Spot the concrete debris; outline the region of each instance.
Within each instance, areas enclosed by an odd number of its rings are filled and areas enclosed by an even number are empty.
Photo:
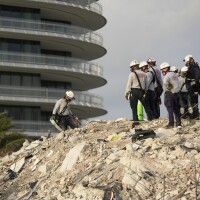
[[[180,130],[164,128],[167,123],[166,119],[155,120],[139,124],[132,127],[132,122],[123,117],[116,120],[100,121],[93,121],[78,129],[73,129],[60,133],[53,137],[47,138],[43,137],[41,141],[35,141],[31,143],[25,141],[22,147],[19,151],[7,156],[0,158],[0,200],[61,200],[77,200],[81,199],[86,200],[137,200],[141,199],[150,200],[158,200],[162,199],[169,200],[176,199],[187,200],[200,199],[200,120],[193,121],[183,120],[183,126]],[[136,133],[138,128],[143,130],[152,129],[156,134],[155,138],[148,138],[132,141],[132,136]]]
[[[11,165],[10,169],[13,171],[18,173],[21,169],[23,166],[25,162],[25,158],[24,157],[22,158],[18,161],[15,163]]]

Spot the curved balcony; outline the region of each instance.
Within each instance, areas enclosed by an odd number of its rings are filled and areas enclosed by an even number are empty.
[[[31,136],[39,136],[37,137],[45,136],[47,137],[50,133],[52,137],[53,136],[56,135],[54,134],[60,132],[56,129],[54,127],[50,122],[37,121],[19,120],[12,120],[12,122],[13,128],[12,126],[11,130],[16,131],[20,131],[25,134]]]
[[[71,82],[75,90],[87,90],[99,87],[106,84],[106,80],[103,77],[103,68],[95,63],[87,62],[79,59],[69,58],[71,57],[62,58],[58,56],[57,57],[32,54],[21,53],[7,52],[0,51],[0,70],[7,71],[24,72],[37,73],[41,75],[44,79],[53,80],[66,81]]]
[[[11,18],[0,18],[0,36],[7,37],[11,37],[21,39],[25,39],[36,40],[41,42],[41,46],[48,49],[53,46],[54,51],[55,50],[68,51],[72,52],[73,56],[83,59],[90,60],[98,58],[106,54],[106,50],[103,46],[103,39],[101,35],[84,28],[74,26],[70,25],[62,25],[55,23],[50,23],[38,22],[30,20],[26,20]]]
[[[66,91],[64,90],[40,88],[21,87],[5,86],[0,86],[0,101],[1,105],[5,105],[3,104],[10,105],[19,105],[23,104],[25,106],[38,106],[44,111],[52,111],[55,104],[55,103],[58,99],[63,97]],[[100,97],[96,95],[85,92],[74,91],[76,100],[71,102],[71,107],[74,113],[76,113],[81,119],[85,119],[94,117],[106,114],[108,112],[107,111],[103,109],[103,99]]]
[[[63,20],[68,19],[72,24],[76,25],[80,25],[88,28],[94,30],[100,29],[102,27],[106,24],[106,20],[103,16],[102,13],[102,9],[103,11],[101,4],[93,0],[22,0],[18,1],[14,0],[0,0],[0,3],[2,3],[6,5],[13,5],[25,7],[31,7],[40,9],[41,17],[44,17],[50,19],[59,20]]]

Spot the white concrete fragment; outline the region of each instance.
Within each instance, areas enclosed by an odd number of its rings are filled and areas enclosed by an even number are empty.
[[[18,173],[23,166],[25,162],[25,157],[23,157],[23,158],[19,160],[15,163],[12,165],[11,165],[10,169],[15,172]]]
[[[38,140],[34,141],[25,149],[28,150],[35,148],[40,145],[41,142]]]
[[[65,139],[64,138],[65,135],[64,132],[60,132],[60,133],[56,135],[56,139],[59,140]]]
[[[53,154],[53,150],[50,150],[50,151],[47,156],[48,157],[52,156]]]
[[[187,141],[186,141],[184,145],[185,147],[190,148],[194,148],[194,145],[191,143]]]
[[[81,152],[86,143],[85,141],[83,142],[79,144],[78,144],[68,152],[64,160],[60,169],[60,172],[63,172],[71,170],[76,162],[79,156],[79,155]]]
[[[46,165],[41,165],[38,169],[38,171],[42,173],[46,173],[51,169],[50,165],[44,164]]]
[[[110,154],[107,158],[106,161],[107,165],[108,164],[112,163],[114,160],[118,158],[117,154],[115,153]]]

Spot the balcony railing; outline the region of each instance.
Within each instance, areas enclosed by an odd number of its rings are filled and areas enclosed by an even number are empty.
[[[71,39],[75,39],[100,45],[101,47],[103,44],[103,39],[101,35],[97,33],[91,31],[91,30],[75,26],[69,25],[63,25],[56,23],[34,21],[32,20],[19,19],[13,18],[7,18],[1,17],[0,20],[0,28],[4,28],[15,29],[30,31],[31,34],[38,34],[39,31],[43,35],[48,36],[49,35],[57,37],[64,37],[64,36]],[[33,32],[37,30],[37,33]]]
[[[42,2],[46,2],[58,4],[66,4],[73,5],[82,6],[84,8],[92,11],[102,15],[103,11],[101,4],[100,4],[94,0],[32,0],[30,1]]]
[[[61,97],[65,94],[66,90],[56,89],[41,88],[25,87],[5,86],[0,85],[0,97],[4,97],[4,96],[8,97],[12,97],[13,100],[15,100],[15,98],[26,98],[35,99],[32,101],[36,102],[38,98],[38,102],[42,101],[47,103],[50,102],[51,99],[56,100]],[[73,105],[79,105],[98,108],[103,108],[103,99],[100,97],[96,95],[92,94],[90,94],[87,92],[74,91],[76,100],[71,103]]]
[[[21,53],[0,51],[0,62],[19,63],[26,64],[26,68],[32,68],[32,66],[28,66],[27,64],[36,65],[45,65],[45,69],[48,65],[49,69],[52,66],[61,67],[61,71],[63,67],[70,69],[68,70],[70,71],[74,71],[86,73],[98,76],[103,77],[103,67],[102,67],[97,64],[78,59],[76,59],[68,57],[50,56],[35,54]]]
[[[49,133],[52,137],[54,134],[59,132],[59,131],[55,129],[53,125],[49,122],[37,121],[13,120],[12,121],[12,126],[13,124],[12,130],[17,131],[19,131],[28,135],[33,136],[48,136]]]

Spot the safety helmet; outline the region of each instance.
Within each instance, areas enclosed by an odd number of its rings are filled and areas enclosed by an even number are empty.
[[[192,55],[189,55],[185,56],[185,57],[183,61],[185,62],[189,62],[187,61],[191,60],[189,59],[194,57]]]
[[[170,67],[169,63],[165,62],[160,65],[160,69],[163,70],[165,68]]]
[[[181,72],[187,72],[188,71],[188,67],[187,66],[183,66],[181,69]]]
[[[174,72],[178,71],[178,68],[174,66],[173,65],[170,69],[170,71]]]
[[[148,65],[146,61],[142,61],[141,63],[140,61],[139,68],[141,68],[145,66],[149,67],[148,66]]]
[[[66,97],[70,99],[75,99],[74,94],[72,91],[66,91]]]
[[[131,61],[130,66],[130,68],[134,66],[139,65],[139,64],[136,60],[132,60],[134,61]]]
[[[149,58],[147,61],[147,63],[156,63],[156,60],[153,58]]]

